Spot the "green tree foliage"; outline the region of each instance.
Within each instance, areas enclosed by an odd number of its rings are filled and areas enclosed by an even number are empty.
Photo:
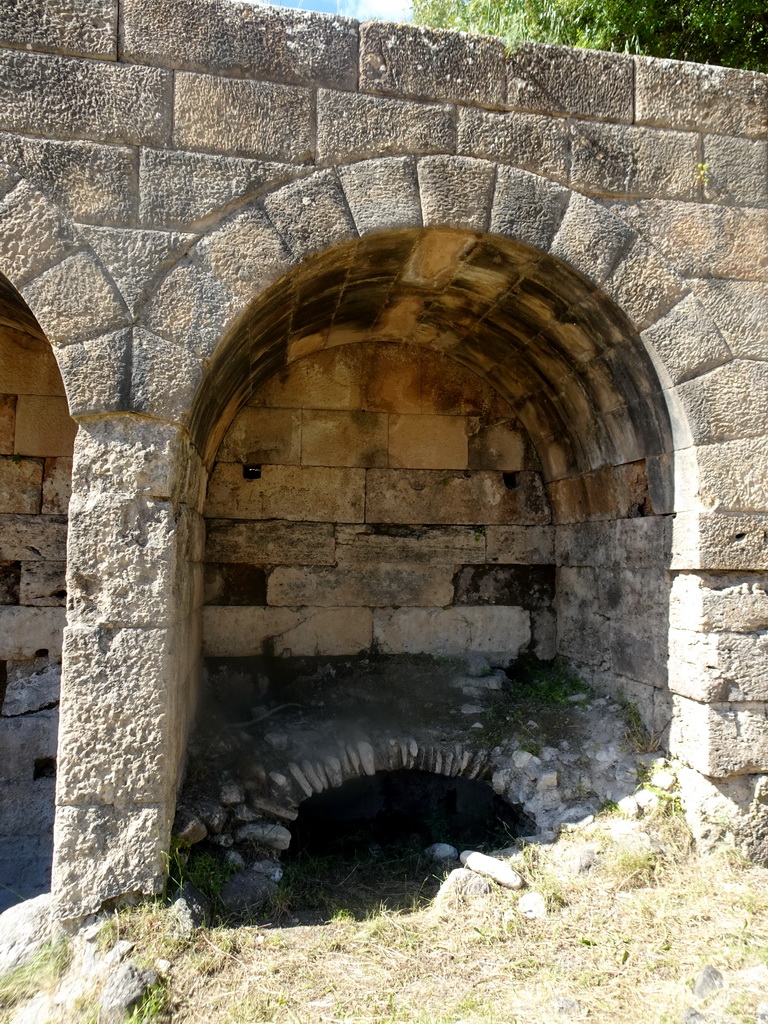
[[[511,47],[527,40],[634,53],[736,67],[768,72],[768,0],[414,0],[415,23],[502,36]]]

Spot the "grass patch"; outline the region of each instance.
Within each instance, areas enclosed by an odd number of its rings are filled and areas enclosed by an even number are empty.
[[[590,689],[576,676],[563,659],[558,657],[551,661],[542,661],[532,654],[522,654],[508,670],[510,681],[510,694],[517,701],[545,705],[572,705],[577,694],[584,694],[585,698],[592,695]]]
[[[4,1024],[11,1019],[13,1008],[39,993],[52,991],[64,973],[71,959],[71,950],[69,944],[63,941],[44,946],[40,949],[31,962],[0,975],[0,1024]]]
[[[162,956],[172,961],[166,1007],[154,1019],[181,1024],[392,1024],[550,1024],[557,1019],[614,1024],[676,1024],[690,1005],[720,1024],[751,1024],[768,987],[768,872],[724,848],[715,858],[695,854],[685,823],[670,800],[637,825],[607,815],[579,833],[566,833],[550,851],[533,845],[524,848],[520,870],[531,889],[545,896],[549,914],[543,919],[525,919],[515,911],[521,893],[500,889],[464,902],[444,915],[428,898],[434,879],[425,885],[429,870],[404,856],[400,865],[385,860],[342,877],[340,863],[336,895],[317,894],[317,880],[335,869],[331,863],[305,864],[300,872],[287,864],[283,917],[271,916],[269,926],[203,929],[183,945],[162,946],[161,908],[120,911],[117,916],[121,937],[130,936],[147,956]],[[692,982],[703,967],[711,963],[726,975],[727,987],[700,1005],[693,1000]],[[316,900],[326,916],[322,924],[293,926],[290,916]],[[595,866],[587,874],[574,871],[572,862],[586,843],[598,851]],[[578,1008],[564,1015],[552,1009],[555,999],[573,999]],[[399,906],[387,905],[388,885],[399,891]],[[380,897],[376,909],[362,913],[372,896]],[[629,843],[626,829],[646,833]]]

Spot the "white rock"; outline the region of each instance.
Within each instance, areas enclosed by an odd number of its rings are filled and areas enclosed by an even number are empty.
[[[534,756],[528,751],[522,750],[518,750],[513,753],[512,758],[515,767],[520,769],[525,767],[530,763]]]
[[[546,901],[540,893],[534,892],[529,892],[520,897],[517,907],[519,914],[524,917],[532,919],[541,918],[545,917],[547,913]]]
[[[494,880],[499,884],[507,888],[518,889],[523,886],[523,879],[509,864],[475,851],[463,851],[460,856],[462,864],[471,871]]]
[[[665,769],[655,769],[651,775],[650,784],[655,787],[668,792],[675,786],[676,779],[673,773]]]
[[[246,824],[236,831],[235,837],[238,842],[250,841],[264,846],[268,846],[278,850],[287,850],[290,844],[291,835],[288,829],[276,824],[254,824]]]
[[[640,813],[640,808],[637,801],[634,796],[629,795],[624,797],[618,801],[618,807],[622,814],[629,818],[637,818]]]
[[[538,789],[544,789],[555,788],[558,784],[558,773],[555,771],[544,773],[538,780]]]
[[[658,795],[642,788],[635,795],[635,799],[638,806],[643,812],[649,812],[655,809],[659,803],[659,799]]]
[[[250,870],[264,875],[271,880],[278,883],[283,877],[283,870],[279,863],[273,860],[264,859],[255,862],[250,865]]]
[[[51,919],[51,894],[47,893],[33,899],[27,900],[10,908],[0,915],[0,975],[17,967],[29,963],[38,951],[50,939]]]
[[[228,806],[240,804],[244,802],[245,798],[245,791],[240,785],[234,782],[228,782],[223,784],[220,790],[219,797],[221,804]]]
[[[437,861],[457,860],[459,855],[457,849],[452,845],[444,843],[435,843],[425,849],[424,853]]]

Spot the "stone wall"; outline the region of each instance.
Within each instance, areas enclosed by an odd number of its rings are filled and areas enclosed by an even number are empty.
[[[0,907],[48,889],[50,880],[62,631],[64,623],[67,514],[75,426],[69,415],[61,377],[50,347],[19,308],[18,297],[10,294],[0,308],[0,750]]]
[[[733,797],[735,828],[755,850],[768,834],[762,791],[768,760],[764,585],[768,504],[765,484],[768,291],[768,78],[749,72],[531,44],[510,54],[496,40],[215,0],[91,0],[84,5],[5,3],[0,9],[0,269],[25,300],[61,368],[70,413],[77,422],[70,517],[54,880],[59,916],[78,917],[121,893],[159,888],[196,689],[203,592],[203,503],[209,468],[232,421],[272,375],[341,339],[412,344],[440,352],[480,377],[509,404],[535,448],[556,534],[558,646],[596,683],[635,692],[649,723],[675,708],[669,742],[675,754]],[[511,546],[518,544],[516,524],[494,524]],[[390,467],[337,466],[336,470],[390,473]]]

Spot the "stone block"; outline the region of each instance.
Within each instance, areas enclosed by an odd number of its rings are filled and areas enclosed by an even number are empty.
[[[549,522],[550,514],[539,475],[527,472],[517,474],[518,484],[513,490],[506,487],[500,474],[484,471],[477,472],[380,469],[367,470],[366,493],[366,521],[374,523],[493,524],[515,522],[519,525],[531,525]]]
[[[267,600],[270,606],[357,607],[384,607],[394,605],[402,606],[443,607],[451,603],[453,598],[452,567],[428,568],[394,563],[342,568],[278,567],[269,576]]]
[[[270,378],[249,400],[249,405],[279,408],[347,410],[375,408],[369,403],[363,404],[362,381],[362,347],[355,345],[342,347],[316,353],[311,359],[304,359],[280,370]]]
[[[453,108],[447,105],[420,103],[322,89],[318,91],[317,156],[319,161],[341,162],[407,153],[438,153],[455,151],[456,132]]]
[[[638,329],[642,330],[651,324],[662,314],[682,298],[685,290],[684,284],[672,265],[668,263],[646,242],[638,239],[631,247],[603,286],[606,291]]]
[[[51,344],[70,344],[75,341],[124,326],[128,318],[123,302],[101,264],[86,250],[81,250],[45,271],[22,288],[23,295]]]
[[[466,469],[468,465],[467,419],[461,416],[405,415],[392,414],[389,418],[389,465],[396,468],[415,469]]]
[[[312,133],[313,119],[311,93],[306,89],[258,81],[224,78],[178,71],[175,76],[174,121],[174,140],[176,147],[202,150],[295,163],[304,163],[312,157]]]
[[[343,191],[335,174],[330,171],[320,171],[307,178],[291,183],[272,193],[263,202],[268,215],[289,246],[294,259],[301,259],[314,252],[323,250],[356,237],[356,232],[349,213]]]
[[[372,637],[372,614],[370,608],[246,608],[209,606],[203,609],[203,655],[212,657],[231,656],[240,657],[256,655],[305,657],[347,655],[357,654],[370,648]]]
[[[762,434],[765,429],[761,419],[747,415],[746,396],[766,394],[768,386],[768,365],[763,362],[748,360],[734,360],[692,380],[680,384],[674,391],[681,403],[692,438],[696,444],[706,444]]]
[[[669,685],[673,692],[697,701],[709,703],[725,702],[768,701],[768,641],[765,634],[714,633],[706,634],[673,627],[669,632],[669,648],[670,662]]]
[[[22,175],[70,217],[80,223],[117,224],[131,223],[135,215],[138,190],[138,159],[135,149],[116,145],[102,145],[88,141],[53,140],[6,133],[0,137],[0,154],[17,168]],[[98,189],[92,186],[98,181]]]
[[[14,562],[0,562],[0,605],[17,605],[19,602],[19,592],[21,569],[21,564],[18,561]]]
[[[357,23],[337,14],[331,18],[306,10],[274,9],[268,6],[244,4],[233,5],[225,0],[151,0],[126,0],[121,10],[123,21],[122,58],[137,62],[303,85],[319,84],[353,90],[357,82]]]
[[[768,765],[768,706],[762,702],[749,702],[742,704],[705,704],[677,695],[673,695],[673,715],[670,736],[670,752],[692,768],[707,776],[717,778],[764,771]]]
[[[631,57],[623,54],[609,53],[527,42],[514,50],[507,59],[507,107],[550,114],[562,114],[610,121],[633,122],[633,69]]]
[[[179,263],[167,274],[156,288],[144,311],[143,317],[144,325],[151,331],[199,357],[211,356],[221,338],[228,324],[232,323],[244,303],[237,297],[217,278],[197,264],[185,259]]]
[[[0,561],[26,561],[32,559],[60,560],[66,556],[67,519],[62,515],[28,515],[0,514]]]
[[[64,257],[73,248],[73,231],[58,209],[27,182],[21,182],[0,201],[0,257],[16,287]]]
[[[721,135],[703,135],[703,162],[706,169],[706,180],[703,184],[706,197],[715,201],[748,206],[765,206],[768,202],[768,176],[765,171],[768,166],[768,142],[730,137]]]
[[[768,515],[759,513],[741,514],[714,511],[705,513],[689,512],[678,513],[674,519],[670,565],[670,569],[685,570],[748,570],[760,571],[768,569]]]
[[[152,415],[173,422],[185,422],[203,374],[203,361],[194,353],[180,347],[177,343],[159,337],[151,332],[134,328],[132,335],[130,395],[130,407],[134,412]]]
[[[73,2],[58,0],[54,5],[43,0],[9,0],[0,11],[0,45],[112,60],[117,58],[117,0],[88,0]]]
[[[558,565],[567,566],[590,566],[597,567],[614,565],[617,561],[616,521],[586,521],[588,522],[565,523],[557,526],[555,530],[555,560]]]
[[[568,201],[569,194],[567,190],[525,171],[505,166],[498,169],[496,187],[490,225],[490,231],[547,252],[557,231]]]
[[[2,367],[0,381],[0,386],[5,394],[12,396],[15,416],[15,396],[20,394],[55,395],[63,396],[65,393],[58,364],[49,343],[42,338],[33,336],[24,332],[4,327],[2,331]]]
[[[457,153],[507,163],[548,178],[565,181],[568,173],[568,138],[567,123],[560,118],[515,112],[498,113],[471,107],[458,107]]]
[[[57,353],[62,373],[66,383],[67,401],[61,400],[65,411],[58,414],[61,419],[66,411],[67,421],[60,445],[69,438],[69,452],[72,448],[74,422],[68,419],[70,415],[120,411],[127,407],[130,382],[131,337],[129,331],[123,330],[101,335],[60,348]],[[46,452],[51,456],[57,452]]]
[[[768,95],[768,88],[763,77],[750,71],[664,59],[635,57],[636,123],[735,135],[762,136],[765,130],[765,106]]]
[[[171,707],[177,638],[171,629],[126,629],[107,626],[68,626],[65,631],[62,694],[62,718],[59,735],[57,788],[61,804],[111,805],[127,809],[132,803],[163,803],[175,790],[176,779],[168,777],[174,763],[174,753],[169,750],[168,717]],[[87,699],[79,690],[87,685]],[[120,745],[115,745],[114,736],[121,736]],[[107,719],[112,728],[103,727]]]
[[[526,438],[517,420],[504,420],[500,422],[490,422],[477,417],[470,417],[467,423],[468,441],[468,465],[470,469],[487,470],[495,470],[505,472],[514,472],[526,468]]]
[[[371,232],[421,226],[422,218],[419,192],[414,161],[408,157],[392,157],[340,166],[337,170],[358,233],[362,236]]]
[[[485,561],[485,530],[470,527],[449,525],[443,526],[420,525],[416,526],[354,525],[337,524],[336,529],[336,559],[339,566],[370,566],[382,563],[407,563],[413,565],[445,565],[456,566],[467,563],[481,563]]]
[[[333,526],[329,523],[311,523],[282,521],[246,522],[210,518],[206,520],[207,532],[205,557],[208,562],[241,562],[255,564],[332,565],[335,560],[335,550]]]
[[[510,564],[537,565],[555,563],[555,529],[550,526],[530,526],[496,525],[486,527],[487,558],[489,562],[498,562]]]
[[[604,280],[613,270],[621,257],[634,241],[634,234],[622,220],[603,207],[577,193],[573,192],[550,251],[552,255],[567,262],[587,277],[596,282]]]
[[[692,282],[693,290],[721,331],[731,351],[736,358],[766,359],[768,355],[768,283],[707,279]]]
[[[704,373],[730,360],[731,354],[723,336],[702,304],[694,295],[688,294],[673,308],[643,332],[642,338],[654,361],[663,384],[676,384]]]
[[[23,661],[6,663],[7,671],[7,684],[2,709],[3,716],[9,717],[20,716],[52,709],[59,703],[61,669],[60,665],[45,658],[35,658]],[[50,725],[53,736],[49,742],[49,746],[55,756],[55,720],[51,720]],[[35,778],[28,770],[18,772],[19,777]],[[30,751],[25,755],[31,760]]]
[[[768,457],[768,437],[755,437],[702,446],[697,449],[698,475],[697,500],[705,509],[720,509],[735,512],[761,511],[765,509],[768,492],[768,482],[766,478],[766,468]]]
[[[34,657],[38,651],[45,651],[53,658],[59,657],[61,650],[61,636],[65,621],[65,609],[58,607],[26,607],[0,606],[0,660],[22,660]]]
[[[624,125],[614,125],[589,122],[572,122],[571,127],[571,186],[583,192],[657,198],[695,199],[697,192],[696,167],[700,160],[697,134]]]
[[[674,629],[706,633],[749,633],[768,629],[768,576],[763,573],[703,573],[687,572],[675,574],[672,579],[669,608],[670,624]]]
[[[140,154],[139,172],[140,194],[139,212],[142,222],[154,226],[186,227],[196,221],[203,220],[232,202],[257,193],[268,186],[291,178],[302,169],[294,165],[275,162],[175,150],[158,150],[143,147]]]
[[[363,393],[362,397],[363,407],[368,410],[398,414],[417,413],[422,412],[421,366],[419,358],[412,349],[394,344],[364,345],[361,368]]]
[[[471,652],[484,653],[497,653],[513,657],[530,642],[530,614],[522,608],[498,606],[478,608],[468,607],[443,609],[429,608],[376,609],[373,614],[373,636],[381,651],[388,654],[413,653],[426,653],[439,657],[461,657]]]
[[[660,688],[666,687],[668,680],[668,651],[663,629],[659,631],[646,625],[642,620],[628,622],[624,620],[611,618],[610,623],[610,659],[611,673],[615,673],[618,678],[632,679],[649,687]]]
[[[260,478],[243,481],[243,469],[239,464],[219,463],[211,474],[206,505],[206,515],[240,519],[270,519],[307,520],[313,522],[363,522],[365,507],[365,470],[354,468],[331,468],[308,466],[263,466]]]
[[[650,517],[626,518],[616,520],[616,563],[629,567],[650,568],[666,568],[669,563],[672,542],[673,518],[669,516],[654,516]]]
[[[105,900],[129,893],[155,894],[161,892],[164,882],[173,809],[165,804],[114,807],[108,806],[81,807],[65,805],[58,808],[55,827],[55,851],[52,886],[55,892],[54,914],[58,920],[78,919],[98,911]]]
[[[387,416],[379,413],[351,411],[304,410],[301,414],[301,465],[361,467],[386,466],[388,457],[388,429]]]
[[[68,139],[90,139],[102,143],[124,143],[130,145],[161,145],[170,138],[170,95],[171,77],[168,72],[152,68],[11,50],[0,51],[0,128],[36,135],[50,135]]]
[[[761,208],[746,208],[721,205],[649,199],[615,209],[685,277],[734,279],[768,281],[768,264],[765,258],[765,239],[768,234],[768,210]]]
[[[19,594],[19,604],[23,606],[50,607],[64,606],[66,597],[66,584],[65,579],[66,561],[53,562],[38,560],[25,562],[22,566]]]
[[[464,566],[455,578],[454,604],[473,606],[502,605],[515,606],[536,610],[550,606],[554,600],[555,588],[555,565],[538,565],[534,566],[513,564],[509,565],[476,565]]]
[[[14,451],[15,416],[16,395],[12,394],[0,394],[0,455],[12,455]]]
[[[487,231],[496,174],[495,165],[490,162],[469,157],[443,156],[433,156],[420,159],[418,163],[418,174],[424,226],[447,227],[482,232]]]
[[[38,514],[41,510],[42,473],[43,467],[41,461],[27,458],[23,459],[0,457],[0,514]]]
[[[290,268],[290,260],[285,245],[262,210],[256,207],[249,207],[224,221],[222,225],[204,237],[194,250],[195,255],[206,269],[220,280],[234,293],[247,300],[256,295]]]
[[[300,410],[244,407],[239,413],[225,435],[217,452],[217,461],[248,463],[297,464],[301,463],[302,415]]]
[[[504,77],[505,45],[499,40],[487,37],[462,34],[408,24],[393,24],[367,20],[360,25],[360,91],[425,99],[455,101],[488,107],[503,106],[506,92]]]
[[[19,454],[29,456],[71,456],[77,427],[70,415],[66,399],[58,397],[30,395],[18,395],[16,409],[15,451]],[[11,508],[4,511],[16,511]]]
[[[6,784],[32,781],[35,759],[47,757],[54,758],[56,754],[58,712],[54,709],[50,709],[33,716],[23,716],[13,719],[0,718],[0,740],[3,748],[4,756],[0,765],[0,786]]]
[[[206,564],[204,576],[204,601],[205,605],[230,606],[266,606],[266,575],[263,568],[240,562],[234,563]]]

